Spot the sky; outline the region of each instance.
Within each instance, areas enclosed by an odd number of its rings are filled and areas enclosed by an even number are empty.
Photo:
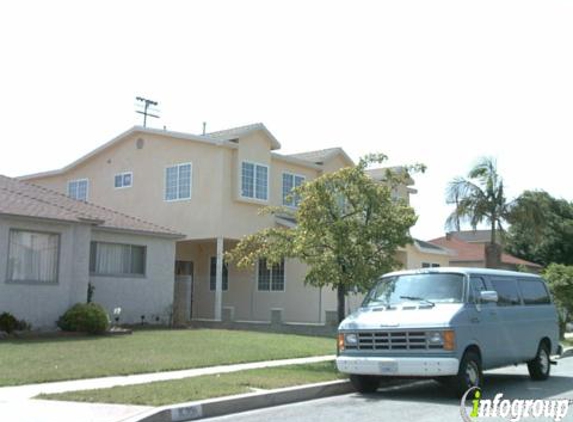
[[[424,163],[428,171],[415,176],[417,193],[411,198],[419,219],[411,234],[425,241],[443,235],[445,220],[452,209],[445,204],[445,187],[455,176],[464,176],[481,156],[495,157],[511,198],[528,189],[545,190],[556,197],[573,200],[568,170],[572,165],[573,113],[573,1],[511,1],[497,0],[303,1],[172,1],[24,1],[0,3],[0,174],[15,176],[60,168],[142,121],[135,111],[136,95],[158,101],[161,118],[152,120],[148,126],[199,134],[205,121],[208,132],[262,121],[282,145],[282,154],[340,146],[355,160],[368,153],[386,153],[389,165]]]

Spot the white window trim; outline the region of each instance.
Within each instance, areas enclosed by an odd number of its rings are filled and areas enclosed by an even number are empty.
[[[89,200],[90,184],[89,179],[87,178],[81,178],[83,179],[78,179],[68,180],[67,185],[67,193],[66,191],[67,196],[71,198],[72,197],[69,194],[69,190],[70,184],[75,182],[77,183],[85,181],[86,183],[86,198],[84,199],[80,199],[72,198],[73,199],[78,200],[82,200],[87,202]]]
[[[211,289],[211,260],[216,258],[215,254],[209,257],[208,265],[209,267],[209,291],[212,292],[216,292],[216,287],[215,289]],[[226,292],[229,291],[229,268],[227,264],[227,275],[228,273],[227,280],[227,289],[223,289],[223,280],[224,278],[222,273],[222,292]],[[223,266],[224,268],[225,264],[223,261]]]
[[[303,179],[303,183],[305,183],[307,178],[305,175],[284,171],[283,173],[282,171],[281,182],[281,194],[282,200],[281,198],[282,205],[291,208],[295,209],[299,207],[295,204],[293,205],[285,204],[285,199],[283,195],[284,189],[284,175],[294,176],[293,177],[293,189],[295,188],[294,183],[296,177],[302,178]]]
[[[270,166],[265,164],[260,163],[246,160],[242,160],[239,170],[239,194],[240,198],[245,200],[250,201],[261,203],[268,203],[270,199]],[[243,177],[242,168],[243,163],[251,164],[254,165],[253,172],[253,197],[245,196],[243,195],[242,182]],[[266,182],[267,190],[267,199],[262,199],[256,198],[256,166],[265,167],[267,170],[267,178]]]
[[[284,275],[284,279],[283,288],[280,290],[273,290],[272,287],[272,278],[270,279],[269,290],[263,290],[259,289],[259,265],[260,259],[257,260],[255,271],[256,269],[256,275],[255,280],[257,288],[257,292],[266,293],[272,293],[277,292],[281,293],[286,291],[287,281],[287,260],[283,258],[284,262],[284,267],[283,271]],[[272,276],[272,271],[271,273],[271,278]]]
[[[164,202],[178,202],[191,200],[193,195],[193,162],[185,162],[183,163],[178,163],[169,165],[164,167],[163,192],[163,196]],[[166,194],[166,186],[165,186],[167,179],[167,169],[174,167],[180,168],[179,167],[186,165],[190,165],[190,192],[189,197],[185,198],[167,199],[165,198]]]
[[[113,183],[114,189],[118,190],[123,189],[131,188],[133,185],[134,180],[133,179],[133,172],[119,172],[121,173],[116,173],[113,177]],[[115,179],[116,177],[121,175],[123,181],[123,176],[129,174],[131,177],[131,184],[128,186],[121,186],[119,187],[115,186]]]

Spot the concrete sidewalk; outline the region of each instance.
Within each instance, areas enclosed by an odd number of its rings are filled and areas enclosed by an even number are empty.
[[[71,391],[97,389],[128,385],[143,384],[158,381],[172,380],[205,375],[235,372],[245,370],[279,366],[321,362],[335,360],[335,355],[267,361],[228,365],[173,371],[149,373],[133,375],[97,378],[56,382],[7,387],[0,388],[0,402],[4,402],[9,400],[28,399],[43,393],[55,393]]]
[[[52,401],[31,399],[36,396],[43,393],[56,393],[70,391],[96,389],[148,383],[152,382],[179,379],[204,375],[234,372],[251,369],[321,362],[334,360],[335,355],[325,356],[257,362],[192,369],[131,375],[25,385],[0,388],[0,413],[2,421],[17,422],[116,422],[150,410],[151,407]]]

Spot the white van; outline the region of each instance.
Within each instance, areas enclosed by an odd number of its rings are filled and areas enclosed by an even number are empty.
[[[382,377],[430,377],[450,386],[460,396],[472,386],[481,386],[483,382],[483,370],[527,362],[531,379],[544,381],[550,375],[551,354],[560,353],[557,311],[543,278],[533,274],[475,268],[437,268],[389,273],[380,278],[365,298],[361,308],[343,321],[339,326],[337,366],[341,372],[350,374],[350,380],[359,392],[372,392],[376,390]]]

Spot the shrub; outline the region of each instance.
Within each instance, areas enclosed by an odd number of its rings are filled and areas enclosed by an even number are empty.
[[[5,312],[0,315],[0,330],[4,331],[8,333],[11,333],[17,329],[18,321],[13,315],[7,312]]]
[[[65,312],[59,319],[57,323],[58,327],[65,331],[84,332],[91,334],[103,334],[109,327],[109,322],[107,313],[101,305],[94,303],[78,303]]]
[[[4,331],[8,333],[11,333],[15,331],[20,331],[29,330],[30,326],[27,322],[23,320],[19,320],[10,313],[8,312],[3,312],[0,316],[0,331]]]

